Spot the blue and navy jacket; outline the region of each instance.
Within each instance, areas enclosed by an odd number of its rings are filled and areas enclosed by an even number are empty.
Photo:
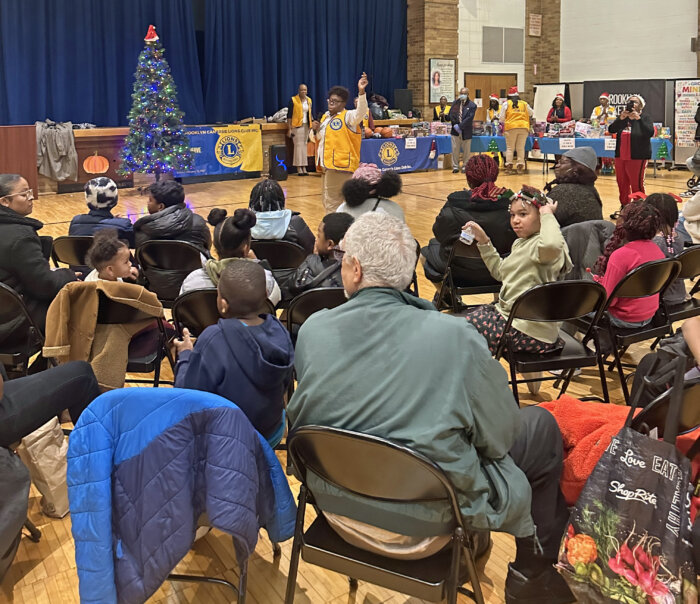
[[[125,388],[100,395],[82,414],[69,439],[67,479],[81,603],[141,603],[151,596],[192,546],[199,516],[206,511],[210,525],[233,536],[239,565],[245,563],[256,546],[259,527],[265,526],[271,540],[278,543],[293,536],[296,508],[286,477],[272,449],[236,405],[214,394],[181,389]]]
[[[108,209],[90,209],[88,213],[74,216],[69,227],[69,236],[93,236],[98,230],[106,228],[112,228],[117,229],[119,238],[127,241],[130,248],[134,248],[134,232],[132,222],[127,218],[114,217]]]

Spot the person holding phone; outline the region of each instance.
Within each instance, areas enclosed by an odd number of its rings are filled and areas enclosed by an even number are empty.
[[[651,157],[651,139],[654,133],[654,127],[652,119],[649,115],[643,113],[645,102],[642,96],[637,93],[629,97],[625,108],[608,128],[609,133],[616,134],[615,166],[621,209],[630,201],[630,195],[637,192],[645,193],[645,172],[648,161]],[[615,220],[619,215],[619,211],[610,216]]]

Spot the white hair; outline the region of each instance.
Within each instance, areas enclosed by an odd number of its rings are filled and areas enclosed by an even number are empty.
[[[342,243],[347,257],[356,258],[362,269],[362,286],[391,287],[400,290],[406,289],[411,281],[417,261],[417,244],[408,226],[397,218],[380,211],[364,213],[355,220],[346,233]]]

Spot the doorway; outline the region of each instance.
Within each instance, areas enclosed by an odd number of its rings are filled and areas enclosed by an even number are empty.
[[[517,85],[517,74],[513,73],[498,73],[494,74],[478,73],[468,73],[464,72],[464,85],[470,90],[470,98],[476,102],[478,107],[475,116],[476,120],[486,120],[486,110],[489,104],[488,98],[491,93],[495,93],[502,99],[507,97],[507,92],[510,87]],[[475,99],[481,99],[481,106],[479,107],[479,102]]]

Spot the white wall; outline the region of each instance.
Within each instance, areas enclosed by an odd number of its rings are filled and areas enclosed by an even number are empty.
[[[517,73],[519,87],[524,86],[524,65],[520,63],[482,63],[482,26],[518,28],[525,29],[525,0],[459,0],[459,43],[457,77],[459,84],[463,85],[465,72],[478,73]]]
[[[561,33],[560,78],[562,82],[579,82],[587,80],[650,79],[695,78],[697,74],[697,55],[690,51],[690,38],[697,36],[698,16],[698,0],[561,0]]]

